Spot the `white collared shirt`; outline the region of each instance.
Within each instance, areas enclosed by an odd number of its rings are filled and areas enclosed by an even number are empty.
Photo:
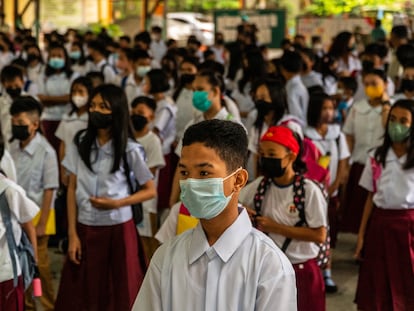
[[[306,88],[302,82],[300,75],[296,75],[296,76],[289,80],[286,84],[286,89],[288,105],[289,113],[290,114],[300,119],[303,124],[307,124],[307,113],[309,102],[309,96],[308,92]]]
[[[98,63],[96,64],[90,61],[87,62],[86,66],[87,70],[85,71],[90,72],[94,71],[101,72],[104,76],[105,83],[111,83],[116,84],[117,80],[117,76],[115,71],[112,66],[108,63],[107,59],[103,59]]]
[[[35,203],[28,198],[22,188],[3,175],[0,174],[0,193],[5,192],[11,214],[11,221],[13,234],[16,241],[20,241],[22,232],[20,224],[25,223],[33,219],[39,210]],[[9,280],[13,279],[13,268],[6,236],[6,227],[0,213],[0,283]],[[21,270],[17,256],[16,257],[18,275],[21,275]]]
[[[131,107],[131,104],[134,99],[139,96],[143,96],[144,94],[142,90],[143,81],[138,85],[135,80],[134,75],[134,73],[131,73],[128,77],[126,81],[124,90],[126,94],[128,102],[129,107]]]
[[[89,114],[85,113],[79,116],[76,112],[71,113],[73,114],[68,114],[64,116],[57,129],[54,135],[61,140],[66,146],[72,144],[77,133],[81,130],[86,129],[88,124]]]
[[[370,150],[381,145],[383,141],[384,129],[382,122],[382,106],[373,107],[365,100],[354,103],[347,116],[343,129],[344,134],[352,136],[354,140],[354,144],[351,157],[353,162],[356,162],[363,165],[365,164]]]
[[[381,173],[379,177],[376,181],[376,193],[374,194],[373,201],[376,206],[383,209],[414,209],[414,168],[406,170],[403,167],[407,160],[407,155],[398,158],[392,148],[390,148],[386,157],[386,164],[385,168],[381,166]],[[371,153],[367,161],[359,183],[360,186],[371,192],[374,192],[374,186],[373,172],[371,162],[371,158],[373,158],[373,153]]]
[[[300,220],[299,213],[294,204],[294,200],[293,184],[285,186],[278,186],[272,183],[268,189],[262,203],[262,215],[270,218],[278,223],[293,227]],[[308,228],[312,228],[327,227],[327,202],[318,186],[309,180],[305,180],[305,216]],[[293,264],[303,263],[309,260],[317,257],[319,250],[317,243],[296,240],[292,240],[285,253],[286,255]],[[239,196],[239,202],[245,206],[254,209],[254,199],[259,185],[264,177],[260,177],[242,189]],[[270,232],[269,236],[277,246],[282,247],[287,237]]]
[[[243,209],[236,220],[220,237],[212,246],[209,245],[201,224],[162,245],[157,251],[154,256],[132,310],[153,311],[173,311],[192,310],[203,311],[254,310],[281,310],[286,311],[297,310],[295,274],[291,265],[286,257],[274,244],[269,238],[252,227],[251,222],[245,209]]]

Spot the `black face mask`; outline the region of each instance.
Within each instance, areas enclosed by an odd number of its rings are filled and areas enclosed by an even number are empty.
[[[404,91],[413,92],[414,90],[414,80],[408,79],[402,79],[401,84],[401,90]]]
[[[19,97],[21,94],[22,89],[20,88],[6,88],[6,92],[11,96],[9,97],[15,98]]]
[[[218,39],[217,38],[216,43],[219,45],[223,45],[224,43],[224,39],[220,39],[222,38]]]
[[[141,115],[132,115],[131,118],[132,123],[135,130],[137,131],[141,131],[146,126],[148,122],[147,118]]]
[[[90,121],[92,125],[93,126],[98,129],[105,129],[109,128],[112,124],[112,119],[113,121],[112,114],[104,114],[97,112],[91,112],[90,115]]]
[[[272,110],[272,106],[271,103],[267,102],[263,100],[259,100],[255,102],[256,109],[258,110],[258,116],[259,118],[263,118],[265,116]]]
[[[260,161],[260,166],[263,174],[268,177],[271,178],[277,178],[281,177],[285,174],[286,168],[282,168],[281,163],[282,159],[280,158],[270,158],[262,157]]]
[[[368,72],[373,70],[374,68],[374,62],[372,61],[367,60],[363,60],[362,63],[362,68],[364,72]]]
[[[184,85],[188,84],[193,83],[193,82],[195,79],[195,74],[182,74],[181,79],[181,83]]]
[[[14,125],[12,125],[12,137],[21,141],[23,141],[27,140],[30,136],[29,130],[27,125],[20,126]]]
[[[34,61],[38,60],[41,58],[36,54],[31,54],[33,53],[27,55],[27,62],[30,63]]]

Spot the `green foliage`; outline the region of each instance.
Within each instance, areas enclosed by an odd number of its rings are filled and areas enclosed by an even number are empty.
[[[344,13],[350,13],[362,7],[381,8],[383,9],[400,10],[402,6],[406,1],[404,0],[313,0],[311,5],[307,7],[305,11],[308,13],[311,13],[315,15],[322,16],[338,15]]]

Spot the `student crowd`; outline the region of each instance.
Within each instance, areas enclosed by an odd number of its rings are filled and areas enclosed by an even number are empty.
[[[393,26],[388,42],[382,35],[364,46],[359,34],[343,31],[327,43],[313,36],[310,46],[303,35],[281,41],[283,52],[281,58],[269,59],[269,49],[258,42],[256,26],[244,21],[237,29],[237,41],[225,44],[224,34],[216,33],[214,45],[205,48],[195,36],[190,36],[185,47],[180,47],[174,40],[162,41],[162,28],[155,26],[134,36],[110,37],[104,29],[98,34],[69,29],[64,36],[56,32],[45,34],[41,48],[28,30],[19,30],[14,34],[0,33],[0,152],[1,156],[0,195],[6,197],[11,213],[12,235],[8,235],[3,211],[0,218],[0,310],[35,310],[32,288],[24,289],[20,265],[14,266],[8,236],[20,241],[23,229],[33,245],[43,290],[40,302],[45,310],[325,310],[325,294],[338,291],[330,269],[339,231],[358,234],[355,256],[360,266],[355,302],[360,310],[414,310],[414,65],[414,44],[407,26]],[[53,286],[48,250],[49,238],[57,233],[61,251],[67,253],[58,291]],[[143,220],[135,225],[131,207],[142,202]]]

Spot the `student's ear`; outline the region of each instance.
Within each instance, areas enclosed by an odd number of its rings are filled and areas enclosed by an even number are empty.
[[[40,126],[40,121],[38,120],[37,120],[33,122],[33,126],[36,132],[39,128]]]
[[[216,95],[220,94],[220,89],[217,85],[217,87],[215,87],[212,89],[214,96],[218,96]]]
[[[234,185],[234,192],[239,192],[246,184],[248,180],[248,173],[246,169],[242,169],[237,173],[236,174],[236,181]]]
[[[297,159],[297,155],[295,153],[291,152],[290,152],[288,156],[290,161],[292,164],[293,166],[293,164],[296,160]]]
[[[151,122],[154,121],[155,117],[155,114],[153,113],[151,113],[149,117],[149,121]]]

